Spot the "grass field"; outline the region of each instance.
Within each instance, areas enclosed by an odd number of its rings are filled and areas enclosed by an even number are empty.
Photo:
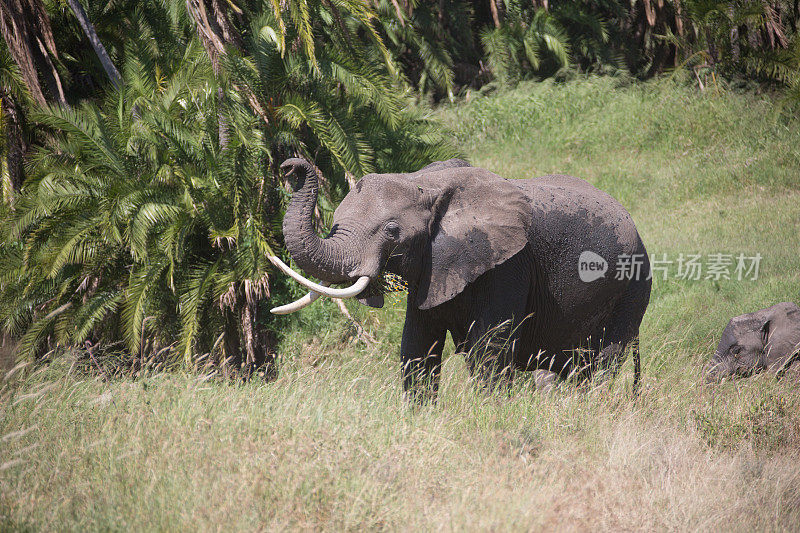
[[[758,280],[682,280],[674,264],[666,280],[657,279],[641,333],[644,376],[642,396],[635,403],[630,396],[631,365],[627,362],[618,380],[577,388],[566,384],[549,394],[536,393],[529,377],[519,375],[510,397],[485,395],[470,383],[461,355],[446,358],[439,404],[412,410],[400,400],[398,348],[403,316],[402,296],[393,297],[382,311],[347,305],[379,341],[375,346],[354,345],[334,305],[322,302],[304,311],[284,339],[280,378],[271,383],[226,384],[193,373],[147,374],[135,380],[86,375],[69,358],[0,380],[0,530],[253,530],[257,529],[396,530],[772,530],[800,530],[800,387],[795,376],[779,382],[765,375],[709,387],[700,373],[729,317],[783,300],[800,301],[800,120],[785,118],[767,98],[729,93],[699,93],[667,82],[620,86],[612,79],[592,79],[560,84],[531,84],[436,111],[471,161],[510,178],[560,172],[581,176],[616,196],[630,210],[652,257],[721,253],[762,256]]]

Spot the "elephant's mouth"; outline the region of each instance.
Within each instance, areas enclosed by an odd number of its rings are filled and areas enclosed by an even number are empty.
[[[276,267],[310,290],[305,296],[291,303],[271,309],[273,314],[289,314],[309,305],[322,295],[339,299],[355,297],[361,303],[371,307],[380,308],[384,306],[384,296],[390,293],[407,291],[409,285],[404,277],[395,272],[403,272],[409,261],[406,247],[397,246],[378,264],[382,265],[376,272],[362,266],[356,271],[344,276],[342,281],[353,283],[350,287],[339,289],[330,288],[331,282],[316,283],[295,272],[278,258],[274,256],[267,257]]]
[[[387,294],[397,292],[404,292],[408,290],[408,282],[400,275],[384,270],[374,284],[375,288],[383,294]]]
[[[384,297],[388,294],[407,291],[409,286],[407,279],[396,272],[407,272],[409,267],[408,245],[397,245],[389,251],[380,263],[381,267],[376,274],[370,274],[370,282],[366,289],[356,297],[360,303],[377,308],[384,307]]]
[[[750,377],[764,370],[763,365],[757,363],[753,365],[736,365],[732,363],[723,361],[721,362],[713,362],[707,365],[705,372],[705,378],[708,383],[718,383],[726,379],[737,379]]]
[[[385,295],[398,292],[404,292],[408,290],[408,285],[407,281],[397,274],[384,270],[374,279],[372,279],[367,287],[357,298],[361,303],[372,307],[379,308],[383,307]]]
[[[318,284],[310,281],[301,275],[295,272],[278,258],[274,256],[269,256],[270,261],[291,277],[311,290],[303,297],[291,303],[271,309],[272,314],[289,314],[305,307],[314,302],[319,296],[324,295],[333,298],[356,298],[363,304],[378,308],[383,307],[385,294],[407,290],[407,284],[402,277],[387,271],[383,270],[375,277],[362,276],[349,287],[342,289],[333,289],[329,288],[332,283],[324,282]]]

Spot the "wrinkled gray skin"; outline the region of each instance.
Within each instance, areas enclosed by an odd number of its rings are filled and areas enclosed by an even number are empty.
[[[358,300],[377,308],[384,304],[376,282],[385,270],[402,276],[408,283],[407,310],[400,351],[405,392],[418,399],[437,393],[442,348],[449,330],[458,351],[468,352],[469,367],[488,387],[509,383],[513,370],[549,369],[563,378],[573,372],[586,377],[599,368],[617,370],[625,346],[635,341],[650,296],[649,263],[645,249],[629,214],[615,199],[578,178],[554,174],[532,179],[508,180],[459,160],[440,161],[411,174],[367,174],[356,184],[335,211],[333,228],[324,240],[315,235],[312,220],[317,194],[317,176],[312,166],[302,159],[289,159],[281,168],[296,179],[295,191],[283,223],[285,243],[296,263],[309,274],[333,283],[351,282],[364,275],[373,280]],[[588,249],[608,260],[609,268],[604,277],[586,284],[578,278],[578,257]],[[638,279],[615,279],[615,265],[622,254],[640,254],[643,263]],[[638,343],[634,342],[636,371],[638,381]],[[495,333],[493,342],[487,343],[487,332]]]
[[[783,302],[764,309],[732,318],[724,330],[719,344],[711,361],[706,368],[706,377],[708,381],[719,381],[727,377],[743,377],[765,371],[775,373],[779,378],[795,362],[800,360],[800,309],[795,303]]]

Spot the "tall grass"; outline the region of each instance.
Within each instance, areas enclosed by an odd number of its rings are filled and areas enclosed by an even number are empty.
[[[536,391],[530,375],[517,374],[510,394],[488,394],[470,380],[462,357],[447,349],[438,404],[414,409],[401,402],[398,348],[405,304],[402,295],[390,298],[382,311],[348,305],[380,343],[369,348],[351,341],[351,333],[330,303],[322,302],[302,312],[299,328],[285,334],[279,380],[272,383],[225,384],[200,375],[149,372],[137,379],[107,378],[68,358],[0,380],[0,529],[133,530],[373,529],[606,530],[792,530],[800,523],[800,385],[797,373],[779,381],[766,375],[710,387],[701,381],[701,369],[729,317],[783,300],[800,301],[800,242],[799,121],[783,118],[766,98],[737,94],[703,95],[665,83],[615,87],[613,80],[585,80],[566,84],[530,84],[438,112],[474,163],[509,177],[564,172],[583,177],[619,197],[632,214],[651,254],[731,252],[763,255],[761,276],[755,281],[657,279],[641,334],[643,389],[637,402],[630,396],[631,364],[626,362],[618,379],[576,387],[567,383],[546,394]]]
[[[442,115],[472,160],[507,177],[525,177],[550,173],[567,173],[587,179],[619,199],[633,211],[643,202],[648,208],[678,207],[688,200],[711,197],[720,193],[738,194],[755,192],[761,187],[787,187],[796,189],[799,181],[800,149],[796,141],[800,122],[781,115],[781,108],[766,96],[730,93],[702,94],[666,79],[645,84],[626,84],[613,78],[595,78],[587,81],[563,84],[553,82],[529,83],[515,90],[452,107]]]

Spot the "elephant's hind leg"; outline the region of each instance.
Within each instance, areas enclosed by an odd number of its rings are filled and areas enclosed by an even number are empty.
[[[650,279],[633,280],[625,294],[616,305],[612,315],[610,327],[601,334],[600,349],[593,362],[593,372],[608,373],[613,376],[617,373],[623,361],[623,357],[626,347],[630,346],[634,367],[634,392],[637,393],[641,378],[641,368],[639,342],[639,327],[649,300],[650,288]]]
[[[634,366],[634,373],[633,390],[635,395],[638,396],[640,388],[641,376],[641,367],[639,343],[639,337],[637,333],[632,342],[632,354]]]
[[[600,352],[597,366],[601,373],[607,373],[612,376],[616,376],[623,361],[623,356],[625,349],[629,347],[631,356],[633,360],[634,369],[633,390],[635,395],[638,395],[641,378],[641,367],[638,330],[629,342],[613,342],[605,345]]]
[[[558,385],[560,377],[557,373],[544,369],[538,369],[533,371],[533,377],[536,390],[540,391],[543,394],[548,394],[554,391]]]

